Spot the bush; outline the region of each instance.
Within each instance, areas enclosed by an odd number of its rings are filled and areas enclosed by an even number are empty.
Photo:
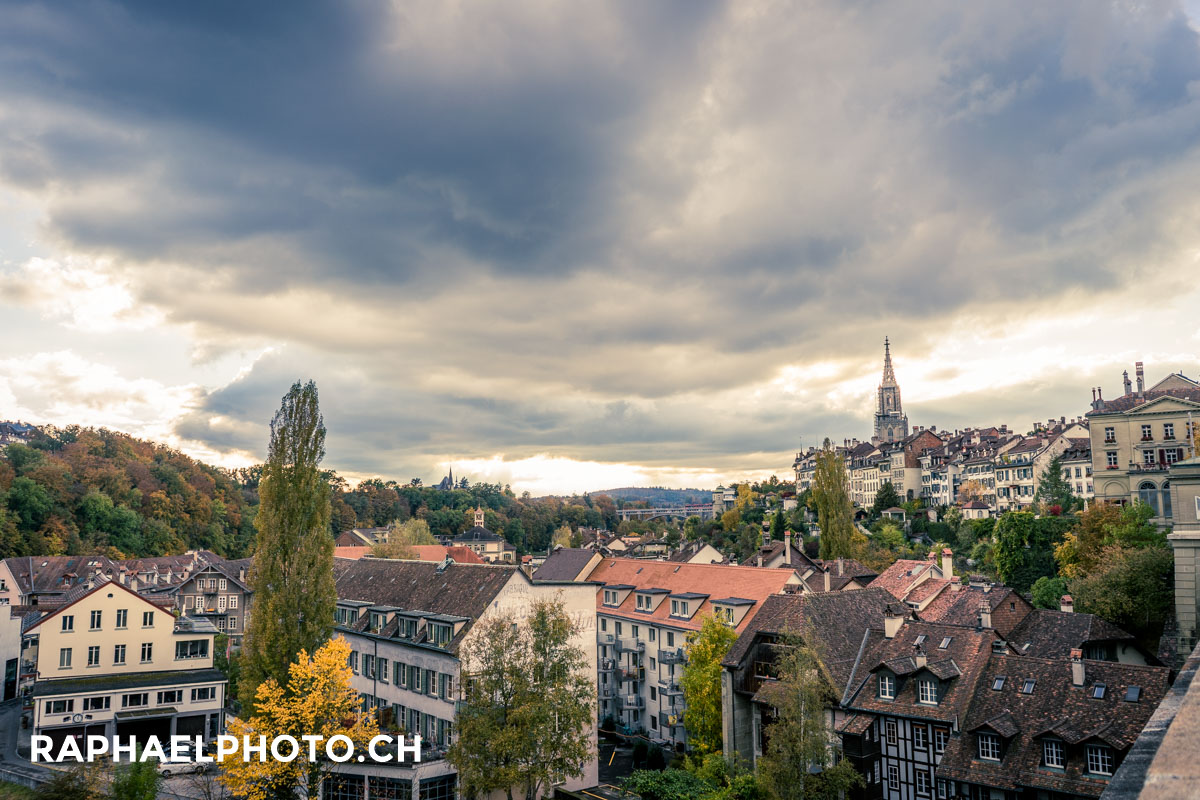
[[[645,766],[648,754],[648,746],[644,740],[638,739],[634,745],[632,755],[632,763],[635,768]]]

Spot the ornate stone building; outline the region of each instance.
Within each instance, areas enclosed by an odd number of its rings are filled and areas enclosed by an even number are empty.
[[[873,443],[879,443],[899,441],[907,437],[909,433],[908,420],[902,409],[900,390],[894,372],[890,354],[890,344],[885,336],[885,354],[882,381],[878,389],[877,408],[875,413]]]

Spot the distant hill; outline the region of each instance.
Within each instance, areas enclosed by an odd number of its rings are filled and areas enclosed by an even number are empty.
[[[635,501],[645,501],[655,506],[698,504],[708,504],[712,502],[712,491],[692,488],[682,489],[673,489],[658,487],[626,487],[624,488],[609,489],[590,493],[594,495],[607,495],[614,500]]]

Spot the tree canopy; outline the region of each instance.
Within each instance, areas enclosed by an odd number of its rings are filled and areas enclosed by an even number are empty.
[[[722,751],[722,716],[721,663],[737,638],[736,631],[711,613],[703,618],[700,630],[689,634],[686,649],[687,658],[680,680],[685,702],[684,722],[690,745],[701,754]]]

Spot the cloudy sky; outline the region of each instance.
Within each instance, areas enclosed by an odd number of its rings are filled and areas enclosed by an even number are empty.
[[[106,426],[170,443],[230,467],[262,459],[270,416],[295,378],[316,379],[329,432],[327,465],[350,477],[438,480],[446,469],[540,493],[639,484],[707,486],[738,476],[787,472],[795,449],[830,437],[868,436],[884,335],[890,336],[906,409],[914,425],[1012,424],[1086,412],[1092,385],[1118,395],[1121,370],[1142,359],[1152,381],[1169,371],[1200,371],[1200,2],[798,2],[244,3],[0,2],[0,418]]]

